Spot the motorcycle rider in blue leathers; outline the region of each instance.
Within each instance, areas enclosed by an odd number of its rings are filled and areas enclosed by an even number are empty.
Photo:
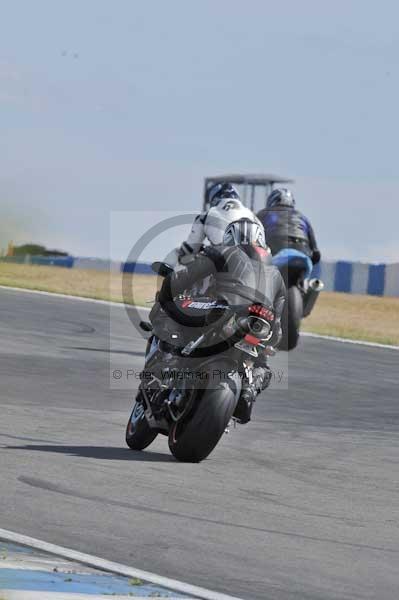
[[[291,191],[285,188],[281,188],[273,190],[267,199],[266,207],[259,212],[257,216],[264,226],[267,242],[272,251],[273,256],[282,250],[288,248],[300,251],[309,257],[314,265],[320,261],[321,254],[318,248],[314,232],[310,222],[295,206],[295,200]]]

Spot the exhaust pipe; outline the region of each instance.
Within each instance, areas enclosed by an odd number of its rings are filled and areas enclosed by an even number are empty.
[[[314,278],[309,281],[307,290],[304,296],[303,303],[303,317],[307,317],[311,312],[315,304],[319,294],[324,288],[324,283],[318,279]]]

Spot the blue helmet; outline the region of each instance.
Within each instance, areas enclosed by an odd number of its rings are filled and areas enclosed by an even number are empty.
[[[267,209],[273,208],[279,206],[290,208],[295,208],[295,200],[293,195],[291,191],[286,188],[280,188],[272,191],[267,199],[266,206]]]
[[[227,182],[222,183],[216,183],[210,187],[207,193],[207,201],[210,208],[217,206],[222,199],[240,199],[238,192],[234,186]]]

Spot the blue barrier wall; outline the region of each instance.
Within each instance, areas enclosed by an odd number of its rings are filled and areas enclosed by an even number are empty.
[[[352,263],[344,261],[338,261],[336,264],[335,272],[334,287],[334,291],[342,292],[351,293],[351,286],[352,278],[353,274]]]
[[[324,282],[326,291],[332,291],[359,294],[367,294],[379,296],[394,296],[399,297],[399,263],[387,264],[373,264],[344,261],[324,261],[315,266],[311,276],[319,278]],[[147,263],[121,262],[100,259],[81,257],[69,257],[2,257],[0,261],[32,264],[47,265],[129,273],[148,274],[154,274],[151,269],[151,265]]]
[[[70,256],[64,257],[54,257],[34,256],[30,256],[30,264],[35,265],[50,266],[54,266],[70,268],[74,267],[74,258]]]
[[[151,265],[146,263],[127,262],[125,263],[121,263],[121,271],[125,273],[148,274],[155,274],[152,270]]]
[[[330,291],[360,294],[399,296],[399,263],[387,265],[383,264],[372,264],[343,261],[331,262],[327,261],[323,261],[315,266],[312,273],[312,277],[320,278],[324,282],[326,291]],[[151,269],[151,265],[144,263],[134,263],[128,262],[120,265],[121,272],[148,274],[154,274]]]
[[[75,257],[69,256],[33,256],[28,255],[24,256],[1,257],[1,261],[4,262],[18,264],[27,264],[45,266],[56,266],[70,268],[74,266]]]
[[[384,295],[385,281],[385,267],[384,263],[379,265],[370,265],[369,267],[368,280],[367,293],[371,295]]]
[[[317,277],[323,280],[326,291],[333,291],[360,294],[365,294],[381,296],[399,296],[399,263],[389,264],[372,264],[356,262],[341,261],[333,262],[323,261],[321,264],[316,266],[312,274],[313,277]]]

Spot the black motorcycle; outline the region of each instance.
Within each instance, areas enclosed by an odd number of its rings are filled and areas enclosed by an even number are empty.
[[[188,462],[199,462],[207,457],[215,447],[228,426],[233,414],[240,394],[242,377],[251,380],[254,361],[260,351],[264,351],[273,333],[274,312],[272,308],[259,304],[232,307],[211,297],[193,298],[182,296],[174,300],[173,307],[155,305],[150,314],[150,322],[141,322],[142,329],[150,333],[147,348],[145,364],[138,393],[126,430],[126,443],[132,450],[142,450],[151,444],[158,434],[168,435],[169,450],[177,460]],[[153,268],[160,275],[165,275],[171,270],[163,263],[154,263]]]

